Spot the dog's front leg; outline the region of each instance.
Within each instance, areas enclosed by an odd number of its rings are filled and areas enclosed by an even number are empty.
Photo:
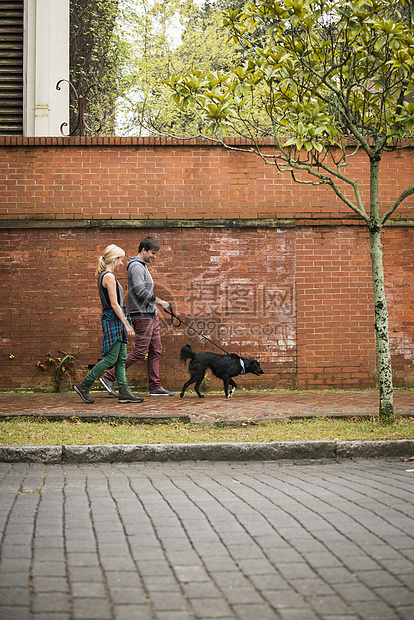
[[[232,396],[235,391],[237,387],[237,385],[231,377],[229,380],[229,384],[231,385],[231,389],[228,397],[232,397]]]
[[[195,380],[192,378],[189,379],[183,386],[182,390],[180,394],[180,398],[183,398],[184,396],[184,394],[187,389]]]

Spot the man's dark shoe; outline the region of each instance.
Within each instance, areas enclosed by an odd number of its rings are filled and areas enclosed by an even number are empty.
[[[118,393],[115,391],[114,386],[114,381],[111,381],[103,376],[99,378],[101,383],[109,393],[110,395],[115,397],[118,398]]]
[[[90,388],[92,387],[92,383],[89,382],[85,379],[81,381],[81,382],[74,386],[74,389],[77,393],[84,401],[85,402],[90,404],[94,402],[89,393]]]
[[[150,396],[175,396],[175,392],[171,392],[167,390],[162,387],[161,387],[157,389],[151,389],[149,390]]]
[[[120,404],[135,403],[141,403],[144,399],[141,397],[137,397],[133,395],[128,386],[124,386],[119,388],[119,397],[118,401]]]

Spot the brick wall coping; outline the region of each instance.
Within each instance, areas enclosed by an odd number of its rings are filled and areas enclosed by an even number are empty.
[[[258,228],[262,229],[279,228],[292,228],[306,226],[312,227],[357,226],[364,226],[365,222],[359,218],[355,219],[349,218],[311,219],[297,219],[293,218],[281,219],[274,218],[252,219],[118,219],[10,219],[0,220],[0,229],[46,229],[101,228],[107,229],[122,228],[152,229],[173,228]],[[387,220],[385,227],[414,227],[414,219],[407,219],[403,220]]]
[[[32,146],[36,147],[49,146],[66,146],[70,147],[77,146],[94,146],[98,147],[107,146],[125,147],[136,146],[206,146],[210,147],[222,145],[218,142],[204,138],[177,138],[165,136],[161,137],[97,137],[85,136],[81,137],[77,136],[69,137],[36,137],[0,136],[0,147],[5,146]],[[226,138],[225,142],[230,145],[235,146],[251,146],[251,142],[246,139],[240,138]],[[274,140],[270,138],[264,138],[258,141],[260,145],[267,145],[274,146]]]
[[[54,146],[94,146],[98,147],[107,146],[126,147],[137,146],[195,146],[222,147],[221,143],[212,139],[198,137],[186,138],[164,136],[156,137],[93,137],[89,136],[57,137],[32,137],[10,136],[0,136],[0,147],[12,146],[23,147],[31,146],[35,147]],[[251,147],[253,142],[246,138],[238,137],[227,137],[222,139],[224,143],[235,147]],[[270,137],[257,139],[257,144],[261,146],[276,146],[274,140]],[[405,144],[401,143],[401,147],[406,148],[414,148],[414,141],[407,138]],[[355,143],[349,140],[349,146],[355,148]]]

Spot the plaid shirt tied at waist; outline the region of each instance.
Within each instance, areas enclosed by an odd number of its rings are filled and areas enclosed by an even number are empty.
[[[128,338],[126,330],[124,326],[112,308],[103,310],[101,320],[103,332],[103,338],[101,350],[102,357],[106,355],[115,343],[119,340],[124,343],[128,343]],[[130,315],[125,315],[129,323],[131,323]]]

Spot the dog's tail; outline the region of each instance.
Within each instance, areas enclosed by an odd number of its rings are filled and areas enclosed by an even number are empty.
[[[190,345],[187,344],[182,347],[180,354],[180,361],[184,363],[189,359],[193,359],[196,355],[190,346]]]

